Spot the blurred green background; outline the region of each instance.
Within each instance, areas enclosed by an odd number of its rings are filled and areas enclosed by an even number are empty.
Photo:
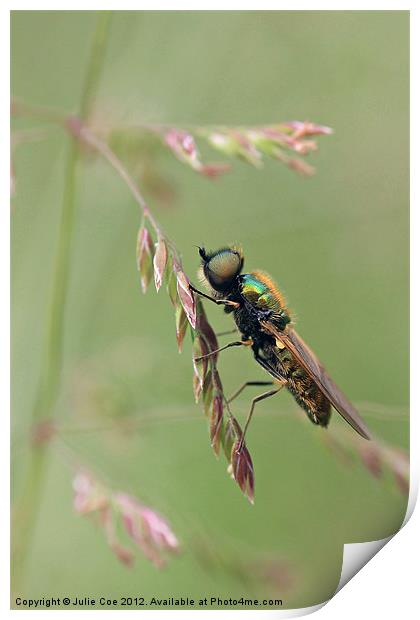
[[[78,168],[76,218],[65,329],[65,362],[60,399],[54,413],[66,428],[65,446],[52,444],[42,502],[26,576],[23,596],[167,596],[280,596],[285,607],[308,606],[324,600],[334,592],[340,576],[343,543],[380,539],[396,531],[404,518],[406,502],[389,475],[377,481],[357,462],[348,467],[327,450],[316,428],[300,422],[287,392],[260,404],[247,439],[256,471],[256,503],[250,506],[209,448],[207,422],[192,397],[190,344],[187,338],[181,356],[177,351],[172,308],[164,291],[141,295],[135,261],[135,246],[140,214],[126,187],[106,163],[86,158]],[[261,172],[237,161],[232,172],[214,183],[199,176],[167,154],[159,163],[159,173],[176,187],[176,199],[170,208],[148,194],[154,213],[183,254],[185,271],[193,278],[198,266],[196,243],[215,248],[233,240],[243,243],[247,269],[262,268],[270,272],[285,292],[302,334],[353,401],[377,403],[380,415],[361,409],[372,431],[395,446],[408,447],[408,12],[366,12],[116,12],[95,110],[98,122],[136,123],[265,124],[289,119],[311,120],[334,127],[334,135],[319,139],[320,149],[309,161],[318,168],[315,177],[304,180],[279,164],[269,161]],[[12,213],[13,489],[18,492],[27,453],[26,437],[39,373],[61,205],[67,137],[57,129],[48,139],[19,147],[15,155],[17,190]],[[12,13],[12,93],[24,101],[76,111],[96,18],[93,12],[20,12]],[[114,488],[128,490],[167,516],[183,545],[183,552],[159,572],[140,556],[132,572],[119,564],[106,545],[101,530],[72,511],[70,452]],[[265,378],[248,353],[235,349],[222,354],[219,369],[228,394],[245,380]],[[285,562],[292,583],[274,590],[255,578],[253,565],[265,557]],[[207,309],[216,330],[230,329],[232,321],[217,308]],[[166,419],[124,431],[124,421],[147,415]],[[235,402],[234,413],[244,420],[252,389]],[[70,431],[87,423],[99,430],[88,433]],[[249,566],[247,579],[234,567],[235,562]],[[344,425],[336,414],[330,426]],[[111,426],[115,417],[122,422],[117,431]]]

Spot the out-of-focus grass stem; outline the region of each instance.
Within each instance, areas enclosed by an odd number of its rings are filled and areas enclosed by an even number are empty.
[[[76,141],[72,139],[69,148],[66,161],[62,209],[55,263],[51,300],[48,310],[44,352],[40,365],[40,375],[32,417],[33,429],[31,447],[24,478],[13,514],[14,539],[13,546],[13,587],[15,592],[25,594],[21,590],[42,495],[48,457],[48,442],[43,439],[42,429],[48,429],[49,421],[54,417],[54,408],[59,390],[63,359],[65,309],[70,271],[72,242],[74,225],[77,164],[79,156],[79,147]],[[103,66],[111,19],[111,13],[106,11],[98,13],[79,109],[79,115],[83,121],[87,121],[92,111]]]

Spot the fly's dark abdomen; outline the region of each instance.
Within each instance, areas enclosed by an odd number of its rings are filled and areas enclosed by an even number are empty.
[[[331,414],[331,406],[329,401],[319,389],[315,382],[311,379],[304,369],[298,364],[291,354],[286,348],[281,349],[272,342],[266,340],[261,347],[261,351],[264,358],[276,371],[280,375],[287,380],[287,388],[293,396],[298,404],[307,414],[310,420],[314,423],[321,426],[326,427],[329,422]]]

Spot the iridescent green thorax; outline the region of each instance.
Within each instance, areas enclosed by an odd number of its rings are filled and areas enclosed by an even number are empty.
[[[249,274],[245,274],[241,277],[242,285],[242,291],[246,296],[253,297],[259,297],[264,295],[269,294],[269,290],[266,284],[259,279],[256,275],[251,273]]]
[[[240,275],[241,289],[242,295],[250,302],[260,310],[270,310],[276,315],[284,326],[291,321],[283,296],[268,274],[258,271],[247,274]]]

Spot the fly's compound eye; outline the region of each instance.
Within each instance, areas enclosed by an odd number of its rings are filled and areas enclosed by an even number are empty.
[[[212,255],[205,266],[209,282],[217,288],[231,282],[241,271],[243,263],[243,259],[237,250],[228,249],[217,252],[213,256]]]

